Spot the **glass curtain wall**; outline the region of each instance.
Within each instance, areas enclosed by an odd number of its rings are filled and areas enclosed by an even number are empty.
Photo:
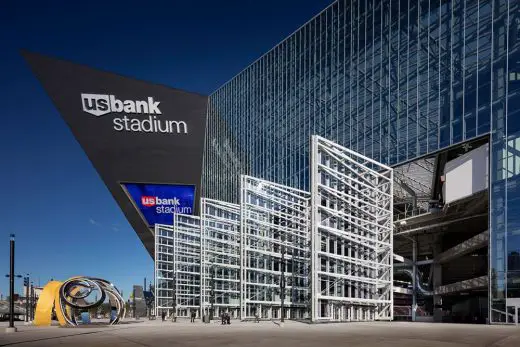
[[[492,129],[492,150],[491,154],[490,219],[491,241],[490,248],[490,276],[491,322],[514,323],[513,309],[507,305],[507,299],[520,297],[520,150],[520,47],[520,1],[495,0],[491,5],[491,15],[493,19],[492,36],[491,78],[492,82],[490,89]]]
[[[340,0],[335,2],[216,91],[210,97],[204,165],[203,193],[205,197],[237,202],[240,174],[245,174],[304,190],[309,190],[309,137],[317,134],[386,165],[392,166],[476,137],[491,134],[490,179],[490,272],[491,322],[506,322],[506,298],[520,296],[520,249],[518,177],[520,166],[517,138],[520,134],[519,101],[520,77],[519,36],[519,1],[505,0]],[[223,181],[212,179],[210,173],[219,173]]]
[[[237,202],[238,192],[240,172],[301,189],[309,189],[309,139],[312,134],[317,134],[384,164],[394,165],[480,135],[490,133],[491,87],[492,29],[497,33],[506,28],[495,20],[514,11],[512,2],[500,9],[497,0],[344,0],[335,2],[212,94],[210,99],[205,161],[204,196]],[[209,171],[225,175],[229,189],[210,177]],[[506,53],[495,48],[494,57],[505,59]],[[223,156],[233,160],[222,160]]]

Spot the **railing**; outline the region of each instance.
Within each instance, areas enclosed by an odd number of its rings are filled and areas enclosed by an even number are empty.
[[[498,324],[515,324],[515,315],[511,313],[506,312],[501,310],[495,309],[491,309],[492,313],[494,312],[500,314],[500,316],[504,318],[506,320],[504,321],[493,321],[493,323]],[[509,322],[509,318],[512,318],[512,322]]]
[[[411,307],[409,306],[394,306],[394,316],[398,316],[411,317],[412,313]]]
[[[394,306],[394,316],[407,317],[411,317],[412,315],[412,307],[410,306]],[[425,308],[421,306],[417,306],[416,311],[416,316],[419,317],[426,317],[431,315],[427,312],[426,312]]]
[[[416,208],[416,209],[405,211],[405,212],[394,215],[394,222],[396,222],[405,219],[422,215],[429,213],[429,212],[421,208]]]

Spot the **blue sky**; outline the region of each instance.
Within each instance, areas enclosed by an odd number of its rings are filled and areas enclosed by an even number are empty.
[[[86,275],[106,278],[122,289],[126,298],[134,285],[153,278],[153,262],[85,155],[19,53],[22,48],[153,82],[204,94],[209,94],[329,4],[333,0],[301,0],[145,1],[27,1],[5,0],[0,5],[0,181],[3,186],[0,205],[0,293],[5,296],[8,291],[8,280],[3,275],[8,273],[9,233],[16,233],[16,269],[19,274],[30,273],[35,282],[46,283],[50,278],[63,279],[76,275]],[[18,280],[17,289],[23,284]]]

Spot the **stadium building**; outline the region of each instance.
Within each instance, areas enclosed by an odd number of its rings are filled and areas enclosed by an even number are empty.
[[[225,311],[243,319],[283,317],[315,321],[406,320],[505,323],[519,322],[520,297],[520,151],[520,2],[503,0],[344,0],[336,1],[208,97],[138,81],[29,53],[24,54],[156,263],[156,295],[158,308],[173,310],[181,317],[192,311],[219,313]]]

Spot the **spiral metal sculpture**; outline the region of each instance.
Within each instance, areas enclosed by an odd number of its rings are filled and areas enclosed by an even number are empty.
[[[35,315],[35,319],[34,324],[38,326],[47,326],[51,324],[51,320],[53,308],[56,315],[61,326],[76,326],[77,323],[71,309],[88,310],[99,306],[104,303],[107,296],[111,306],[116,308],[116,316],[110,319],[110,326],[119,323],[125,315],[126,311],[125,302],[118,289],[109,282],[102,279],[90,277],[73,277],[64,282],[52,281],[45,286],[38,300]],[[100,294],[98,299],[93,302],[88,302],[87,298],[95,291]]]

